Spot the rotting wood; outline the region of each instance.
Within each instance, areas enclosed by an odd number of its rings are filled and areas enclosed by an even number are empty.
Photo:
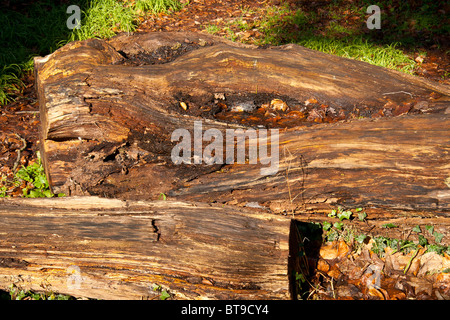
[[[197,203],[169,201],[124,201],[91,197],[71,197],[51,199],[0,199],[0,288],[7,289],[12,283],[25,290],[50,291],[81,297],[104,299],[157,299],[160,294],[152,289],[159,286],[172,294],[175,299],[288,299],[287,267],[289,219],[273,216],[269,217],[248,210]]]
[[[278,212],[297,212],[340,204],[347,206],[382,206],[393,209],[422,210],[448,215],[450,191],[446,182],[450,176],[449,159],[449,90],[446,86],[353,60],[336,57],[294,45],[264,49],[233,43],[206,34],[184,33],[150,33],[118,36],[108,41],[90,40],[68,44],[48,57],[36,59],[36,78],[41,111],[41,147],[45,168],[53,191],[74,195],[96,195],[129,199],[155,199],[162,192],[173,198],[241,204],[256,202]],[[193,122],[202,118],[203,129],[251,128],[259,123],[271,127],[295,127],[280,132],[280,169],[276,176],[262,177],[259,165],[174,165],[169,156],[175,143],[170,142],[170,135],[177,127],[192,130]],[[292,118],[282,112],[274,117],[256,112],[251,119],[243,113],[227,112],[237,103],[252,103],[257,107],[274,98],[287,102]],[[348,122],[324,123],[312,126],[314,122],[332,122],[353,117],[366,117]],[[373,120],[379,116],[406,114],[408,115]],[[317,101],[307,105],[304,101]]]

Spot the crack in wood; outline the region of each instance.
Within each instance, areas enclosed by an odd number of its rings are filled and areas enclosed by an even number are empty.
[[[156,220],[157,219],[152,219],[151,223],[154,229],[154,233],[158,234],[157,235],[156,241],[159,241],[161,236],[161,229],[160,229]]]

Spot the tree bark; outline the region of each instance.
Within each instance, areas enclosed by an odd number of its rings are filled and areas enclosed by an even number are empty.
[[[294,45],[263,49],[229,42],[209,35],[190,33],[151,33],[119,36],[108,41],[93,40],[71,43],[47,57],[36,59],[36,78],[41,110],[41,153],[53,192],[69,195],[96,195],[129,199],[156,199],[161,192],[174,199],[210,201],[244,205],[248,202],[257,202],[277,212],[297,212],[327,207],[338,204],[349,206],[381,206],[392,209],[431,211],[438,214],[448,214],[450,200],[449,177],[449,113],[450,90],[442,85],[361,62],[325,54]],[[261,158],[254,164],[174,164],[171,154],[177,143],[170,140],[175,129],[186,129],[194,136],[195,121],[201,121],[202,131],[217,129],[225,137],[226,129],[279,128],[279,166],[276,174],[261,175]],[[260,140],[250,139],[249,145],[259,144]],[[201,156],[208,143],[203,142]],[[276,111],[274,100],[281,106]]]
[[[179,299],[285,299],[289,297],[287,269],[288,253],[289,219],[270,217],[244,209],[171,201],[125,201],[92,197],[69,197],[50,199],[0,199],[0,288],[7,289],[12,283],[25,290],[50,291],[81,297],[101,299],[158,299],[162,292],[152,290],[160,287]]]

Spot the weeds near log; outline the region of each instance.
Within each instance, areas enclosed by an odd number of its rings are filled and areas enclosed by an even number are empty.
[[[25,74],[32,72],[33,68],[33,56],[39,55],[43,56],[52,52],[71,41],[82,40],[90,38],[109,38],[122,31],[129,32],[135,31],[138,24],[149,14],[157,14],[163,12],[179,10],[183,5],[177,0],[142,0],[132,1],[101,0],[95,1],[83,0],[78,2],[84,15],[80,29],[76,29],[72,32],[66,28],[66,20],[68,16],[66,12],[67,5],[62,5],[56,1],[44,0],[28,4],[11,4],[1,10],[0,17],[2,24],[2,30],[0,37],[3,45],[0,51],[0,105],[13,101],[15,96],[19,95],[25,86],[22,79]]]

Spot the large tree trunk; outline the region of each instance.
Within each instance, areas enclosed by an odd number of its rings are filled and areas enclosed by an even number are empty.
[[[232,43],[209,35],[186,33],[149,33],[119,36],[108,41],[93,40],[71,43],[47,57],[36,59],[36,78],[41,110],[41,153],[52,190],[70,195],[96,195],[129,199],[156,199],[161,192],[178,199],[214,201],[243,204],[254,201],[267,206],[276,212],[323,208],[337,203],[349,206],[383,206],[387,208],[424,210],[448,214],[450,200],[449,133],[449,89],[439,84],[349,59],[340,58],[293,45],[263,49]],[[217,129],[226,137],[226,129],[249,128],[279,128],[279,165],[274,172],[264,173],[260,158],[256,164],[174,164],[170,154],[177,142],[170,139],[175,129],[187,129],[191,133],[200,119],[202,130]],[[276,98],[288,104],[287,110],[280,101],[277,111],[270,104]],[[261,144],[261,140],[250,139],[249,145]],[[255,108],[248,112],[239,112],[239,108]],[[210,142],[203,142],[202,149]]]

